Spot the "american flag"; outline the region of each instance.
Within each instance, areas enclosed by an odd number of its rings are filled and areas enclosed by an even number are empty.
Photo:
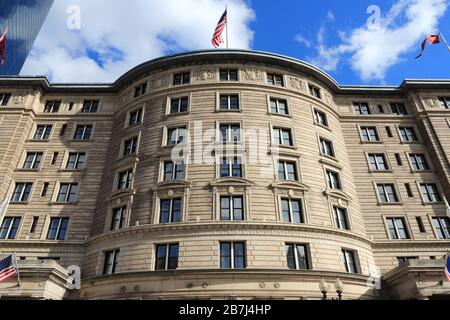
[[[0,38],[0,48],[1,64],[3,65],[5,62],[5,50],[6,34],[8,30],[8,28],[6,28],[6,29],[2,34]]]
[[[445,274],[447,278],[448,281],[450,281],[450,255],[447,255],[446,260],[445,270]]]
[[[0,283],[5,281],[8,279],[17,275],[17,271],[13,263],[13,255],[11,255],[6,258],[0,261]]]
[[[212,43],[214,47],[215,48],[219,47],[221,42],[222,43],[224,42],[222,36],[223,31],[227,23],[227,11],[226,9],[219,21],[215,29],[214,34],[212,38]]]

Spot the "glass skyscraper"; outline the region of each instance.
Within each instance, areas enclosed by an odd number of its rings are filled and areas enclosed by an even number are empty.
[[[5,64],[0,65],[0,75],[17,75],[19,74],[26,59],[40,30],[53,3],[53,0],[0,0],[0,29],[2,33],[8,26],[8,31],[6,37],[6,45]]]

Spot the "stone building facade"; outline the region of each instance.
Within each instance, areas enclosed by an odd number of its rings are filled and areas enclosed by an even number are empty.
[[[338,279],[343,283],[343,299],[434,299],[449,296],[450,284],[443,279],[444,258],[450,247],[450,223],[444,199],[450,198],[450,80],[406,80],[398,87],[343,86],[313,65],[275,54],[249,51],[217,50],[186,53],[152,60],[133,69],[112,84],[51,84],[43,77],[0,78],[0,200],[10,200],[0,231],[0,257],[15,253],[21,276],[21,287],[14,278],[0,285],[1,298],[64,299],[261,299],[319,299],[321,279],[331,285],[328,296],[335,296],[333,285]],[[81,269],[81,288],[72,290],[70,275],[75,265]]]

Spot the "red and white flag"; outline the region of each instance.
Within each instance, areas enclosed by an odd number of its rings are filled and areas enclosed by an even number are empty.
[[[17,270],[14,264],[13,259],[13,255],[11,255],[6,258],[0,261],[0,283],[5,281],[14,276],[18,275]]]
[[[6,34],[8,30],[8,28],[6,28],[4,32],[2,34],[0,38],[0,46],[1,64],[3,65],[5,62],[5,50]]]
[[[429,35],[422,41],[421,46],[421,50],[420,54],[416,57],[416,59],[422,56],[426,47],[426,43],[428,42],[431,45],[440,43],[440,38],[439,40],[440,34],[431,34],[433,35]]]
[[[212,43],[214,47],[215,48],[219,47],[221,43],[225,42],[223,40],[222,34],[227,24],[227,10],[225,10],[216,27],[212,38]]]

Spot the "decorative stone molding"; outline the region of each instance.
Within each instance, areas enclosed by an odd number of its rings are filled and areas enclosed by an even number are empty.
[[[425,105],[432,108],[436,107],[436,101],[435,99],[430,97],[425,97],[427,98],[423,98]]]
[[[169,75],[167,74],[162,74],[158,75],[155,75],[150,79],[149,84],[150,88],[153,89],[158,89],[169,86]]]
[[[259,82],[263,82],[264,78],[263,73],[262,71],[254,68],[249,68],[242,70],[242,78],[243,80]]]
[[[301,91],[306,91],[306,85],[304,81],[303,81],[299,78],[291,76],[289,76],[289,84],[291,88]]]
[[[194,80],[197,81],[212,81],[216,80],[216,73],[217,73],[215,69],[200,69],[194,71]]]
[[[325,102],[330,105],[334,105],[334,100],[332,95],[327,92],[323,92],[325,93],[323,94]]]

